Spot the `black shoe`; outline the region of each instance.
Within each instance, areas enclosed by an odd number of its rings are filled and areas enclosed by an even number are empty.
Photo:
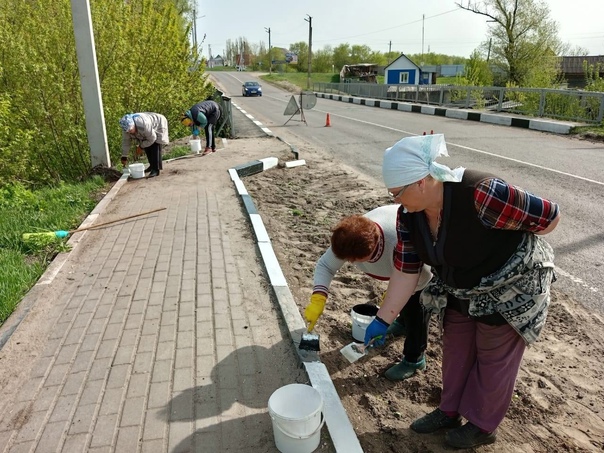
[[[448,445],[456,448],[467,449],[482,445],[493,444],[496,440],[496,431],[489,433],[481,431],[479,427],[469,422],[464,425],[450,431],[446,435],[445,440]]]
[[[159,170],[154,169],[149,173],[148,178],[152,178],[158,176],[159,176],[160,172]]]
[[[148,173],[152,171],[152,169],[150,166],[148,167],[144,170],[144,173]]]
[[[418,433],[431,433],[443,428],[456,428],[461,426],[462,420],[459,415],[452,417],[448,416],[438,408],[432,412],[414,421],[410,426],[412,430]]]

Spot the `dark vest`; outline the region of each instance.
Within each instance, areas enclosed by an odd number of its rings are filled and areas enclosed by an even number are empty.
[[[421,260],[432,267],[441,280],[451,287],[467,289],[478,285],[482,277],[487,276],[501,268],[514,252],[522,239],[524,232],[511,230],[488,229],[478,219],[473,196],[475,188],[481,181],[494,176],[487,173],[466,170],[460,183],[445,182],[444,186],[442,219],[437,241],[434,245],[426,217],[423,212],[402,214],[402,219],[409,230],[411,239]]]

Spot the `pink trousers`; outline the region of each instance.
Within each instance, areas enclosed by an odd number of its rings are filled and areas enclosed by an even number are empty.
[[[510,325],[492,326],[480,323],[451,309],[446,309],[444,324],[442,374],[443,387],[440,406],[440,410],[457,412],[478,427],[489,432],[494,431],[504,418],[510,404],[518,372],[525,348],[525,341]]]

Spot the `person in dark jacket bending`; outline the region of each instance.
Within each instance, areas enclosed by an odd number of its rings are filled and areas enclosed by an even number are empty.
[[[181,121],[185,126],[190,127],[194,136],[198,136],[200,127],[204,128],[206,140],[206,146],[202,156],[209,154],[216,151],[214,131],[214,127],[217,123],[221,115],[220,107],[215,101],[207,100],[196,104],[182,114]]]

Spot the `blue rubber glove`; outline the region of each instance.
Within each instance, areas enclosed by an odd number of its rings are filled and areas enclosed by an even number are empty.
[[[193,136],[198,137],[200,135],[200,131],[196,126],[194,129],[193,127],[192,134]]]
[[[366,330],[364,341],[365,346],[368,346],[370,341],[374,338],[373,346],[380,346],[384,345],[386,337],[386,332],[389,326],[390,325],[380,318],[376,316],[376,317],[369,325]]]

